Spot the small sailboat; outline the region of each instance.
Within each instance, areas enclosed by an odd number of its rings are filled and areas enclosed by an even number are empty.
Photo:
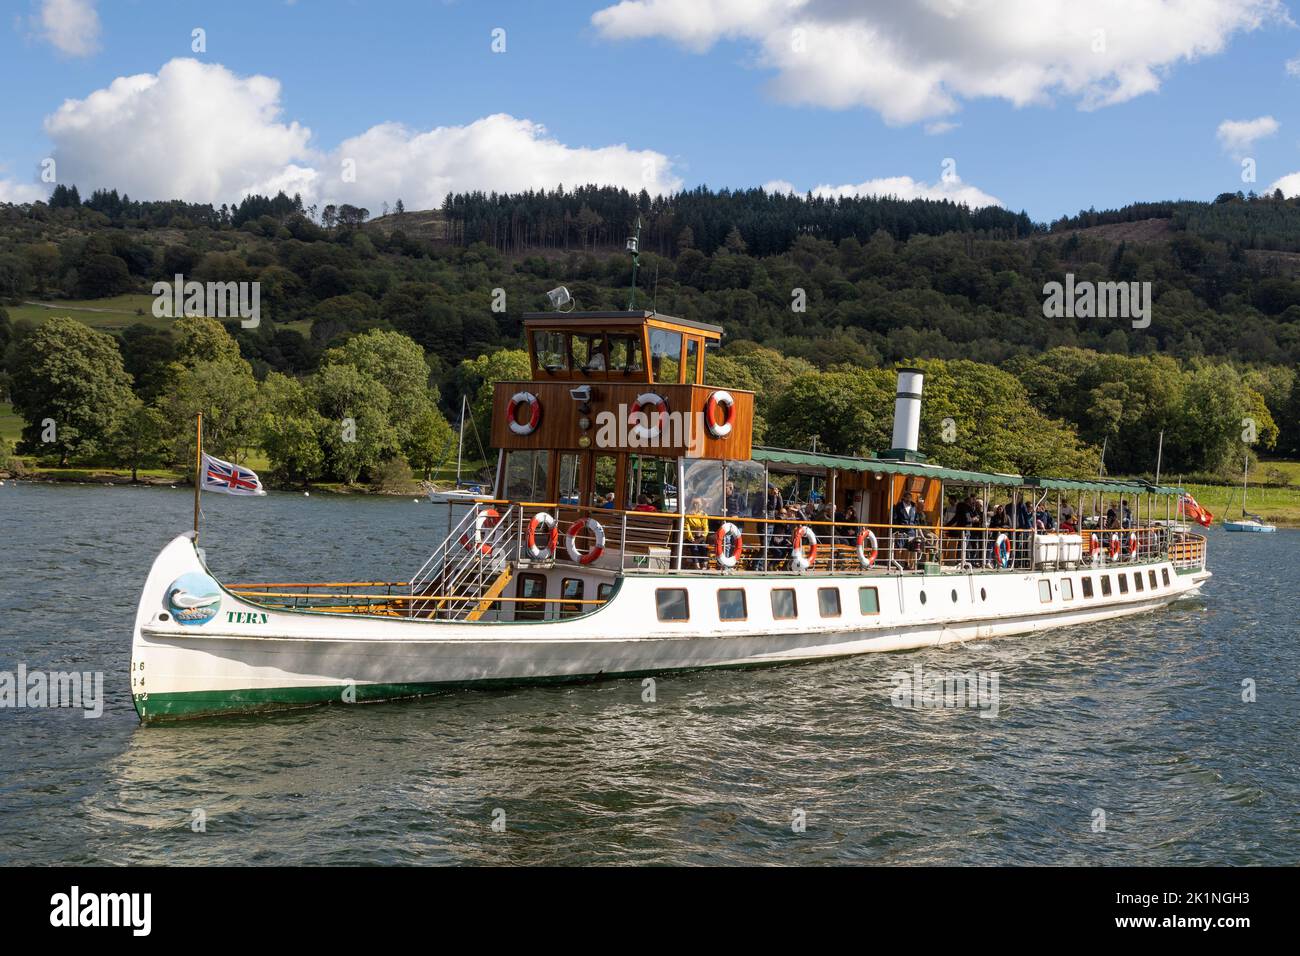
[[[449,489],[439,489],[431,483],[424,483],[424,490],[429,500],[434,503],[462,503],[469,504],[488,495],[482,485],[478,483],[462,484],[463,443],[467,409],[467,396],[462,396],[462,401],[457,448],[457,469],[455,486]]]
[[[1243,469],[1242,514],[1241,520],[1230,520],[1225,518],[1223,526],[1226,531],[1237,532],[1271,533],[1277,531],[1276,526],[1265,522],[1261,516],[1246,511],[1246,497],[1248,481],[1249,452],[1245,457],[1245,465]]]

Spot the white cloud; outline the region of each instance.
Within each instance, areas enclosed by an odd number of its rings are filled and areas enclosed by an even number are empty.
[[[1263,116],[1249,120],[1225,120],[1217,128],[1216,137],[1225,151],[1236,157],[1243,157],[1250,152],[1258,140],[1274,135],[1281,126],[1272,116]]]
[[[561,143],[535,122],[498,113],[468,124],[421,131],[383,122],[327,151],[313,146],[309,128],[282,117],[279,82],[267,76],[241,77],[222,66],[175,58],[155,73],[123,77],[81,99],[67,101],[44,121],[62,182],[77,184],[84,196],[98,187],[113,187],[137,199],[182,199],[198,202],[235,202],[248,193],[300,192],[306,202],[348,202],[373,209],[401,197],[408,208],[438,206],[447,192],[479,189],[514,190],[599,183],[658,193],[677,190],[682,183],[665,154],[623,146],[573,147]],[[344,160],[351,160],[355,177],[344,176]]]
[[[1085,110],[1121,102],[1158,89],[1164,74],[1177,63],[1219,53],[1235,33],[1253,30],[1270,21],[1291,22],[1281,0],[1095,0],[931,0],[914,2],[827,0],[623,0],[592,15],[593,26],[607,39],[667,38],[699,53],[722,39],[743,39],[756,45],[759,65],[775,71],[772,90],[782,101],[840,109],[866,106],[891,123],[907,123],[954,114],[964,99],[995,97],[1019,106],[1048,101],[1054,94],[1074,98]]]
[[[8,178],[0,178],[0,203],[11,203],[15,204],[28,203],[47,199],[50,191],[49,189],[38,185],[19,182]]]
[[[973,209],[988,206],[1005,206],[1002,201],[973,186],[966,184],[954,174],[934,184],[930,184],[904,176],[877,178],[860,183],[834,186],[826,184],[819,185],[810,190],[814,196],[829,198],[880,196],[891,196],[906,200],[913,199],[949,200],[958,203],[965,203]],[[785,180],[771,180],[762,187],[770,193],[799,193],[793,184]]]
[[[959,127],[960,123],[944,121],[935,121],[926,124],[924,130],[927,135],[941,135]]]
[[[1269,186],[1268,193],[1273,193],[1276,189],[1281,189],[1285,197],[1289,199],[1300,195],[1300,172],[1295,172],[1280,178]]]
[[[1300,56],[1286,61],[1285,68],[1288,75],[1294,77],[1300,77]]]
[[[100,32],[100,23],[94,0],[40,0],[39,10],[33,19],[35,27],[40,36],[61,52],[70,56],[88,56],[97,50]]]

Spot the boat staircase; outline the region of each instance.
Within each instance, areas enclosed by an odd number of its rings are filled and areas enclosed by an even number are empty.
[[[460,621],[478,621],[494,607],[513,577],[520,540],[520,515],[518,506],[510,505],[503,511],[476,502],[469,507],[425,563],[409,580],[410,599],[408,614],[413,617]]]

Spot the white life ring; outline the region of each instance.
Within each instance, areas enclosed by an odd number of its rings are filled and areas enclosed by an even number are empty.
[[[592,517],[578,519],[569,526],[566,536],[566,549],[571,560],[582,565],[588,565],[598,559],[603,552],[605,544],[605,533],[603,527]],[[594,539],[594,543],[591,549],[584,553],[579,550],[577,543],[577,537],[584,529],[590,531]]]
[[[554,556],[557,550],[559,533],[558,524],[554,516],[546,512],[537,512],[529,522],[527,537],[527,550],[530,557],[535,560]],[[536,536],[539,528],[548,532],[545,547],[539,546],[536,541]]]
[[[856,549],[859,560],[864,568],[869,569],[874,566],[878,556],[878,541],[873,531],[868,528],[864,528],[859,531],[856,541]],[[867,545],[868,541],[870,546],[870,554],[867,553]]]
[[[507,418],[509,426],[512,432],[518,435],[527,435],[533,433],[539,425],[542,411],[540,400],[533,393],[526,391],[521,391],[514,394],[511,398],[507,408]],[[527,422],[521,424],[517,419],[518,408],[522,405],[529,406],[529,418]]]
[[[1129,559],[1134,560],[1138,559],[1140,544],[1138,535],[1135,531],[1129,533],[1128,551]]]
[[[707,400],[704,414],[706,429],[713,438],[724,438],[732,432],[735,415],[735,401],[732,395],[723,389],[712,392]],[[720,405],[723,409],[723,418],[722,422],[717,422],[717,410]]]
[[[483,555],[491,554],[493,549],[491,544],[484,541],[485,532],[493,527],[500,520],[500,515],[494,508],[488,508],[480,511],[475,518],[473,536],[468,532],[461,535],[459,542],[467,550],[473,551],[476,547]]]
[[[648,392],[639,394],[635,400],[634,411],[639,412],[644,418],[644,405],[656,405],[656,410],[650,425],[638,424],[633,427],[632,432],[642,442],[652,441],[660,437],[661,425],[664,421],[668,412],[668,406],[664,398],[655,393]]]
[[[1001,568],[1006,568],[1010,566],[1011,562],[1011,553],[1010,540],[1005,533],[1000,533],[995,540],[994,545],[994,552],[997,564]]]
[[[725,522],[716,530],[714,551],[716,560],[720,567],[727,569],[734,568],[743,552],[743,535],[741,529],[735,524],[731,522]],[[734,538],[734,547],[728,552],[727,543],[730,538]]]
[[[816,535],[811,528],[805,525],[801,525],[795,531],[792,542],[791,561],[795,568],[800,571],[805,571],[812,567],[816,557],[818,542]],[[803,545],[805,537],[808,541],[810,551],[805,555]]]

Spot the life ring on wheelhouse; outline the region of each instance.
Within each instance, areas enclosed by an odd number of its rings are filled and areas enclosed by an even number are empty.
[[[542,412],[542,407],[539,399],[533,393],[526,391],[519,391],[512,396],[508,405],[506,414],[510,430],[517,435],[527,435],[533,433],[539,425]],[[518,420],[518,411],[521,406],[526,406],[528,410],[528,420],[522,424]]]
[[[724,522],[715,533],[714,554],[719,566],[725,569],[730,569],[735,567],[743,552],[743,535],[741,529],[735,524],[731,522]],[[728,542],[734,538],[734,545],[728,551]]]
[[[1009,537],[1004,533],[1000,533],[995,540],[994,545],[994,551],[996,563],[999,567],[1004,569],[1010,566],[1011,562],[1011,549]]]
[[[633,411],[638,412],[645,416],[643,409],[645,405],[654,405],[656,409],[650,424],[637,424],[632,429],[632,433],[642,442],[653,441],[659,437],[662,423],[666,421],[668,406],[665,399],[656,393],[647,392],[639,394],[636,398]]]
[[[547,557],[552,557],[556,554],[558,547],[559,530],[556,518],[547,512],[537,512],[529,522],[526,543],[528,555],[535,561]],[[536,536],[539,529],[543,529],[547,534],[545,547],[539,546],[536,541]]]
[[[862,566],[867,569],[873,567],[877,559],[879,550],[877,538],[872,530],[868,528],[864,528],[859,531],[856,540],[857,555]],[[870,549],[869,555],[867,549],[868,541]]]
[[[574,562],[584,565],[590,564],[599,558],[603,552],[605,545],[605,533],[603,527],[592,517],[578,519],[569,526],[566,536],[566,549],[569,556]],[[589,531],[594,539],[593,546],[584,554],[577,546],[577,536],[584,530]]]
[[[812,567],[817,555],[818,540],[812,529],[805,525],[801,525],[795,531],[792,542],[791,561],[796,570],[805,571]],[[804,541],[806,537],[809,548],[806,555],[804,551]]]
[[[728,391],[722,390],[713,391],[706,401],[704,415],[706,429],[713,438],[724,438],[732,432],[735,415],[735,399]],[[720,406],[723,411],[722,421],[717,421],[717,411]]]
[[[500,519],[500,515],[494,508],[488,508],[479,512],[475,518],[473,533],[467,532],[461,535],[459,542],[467,550],[473,551],[477,548],[482,554],[487,555],[491,554],[493,549],[492,545],[484,540],[485,532],[491,529]]]

